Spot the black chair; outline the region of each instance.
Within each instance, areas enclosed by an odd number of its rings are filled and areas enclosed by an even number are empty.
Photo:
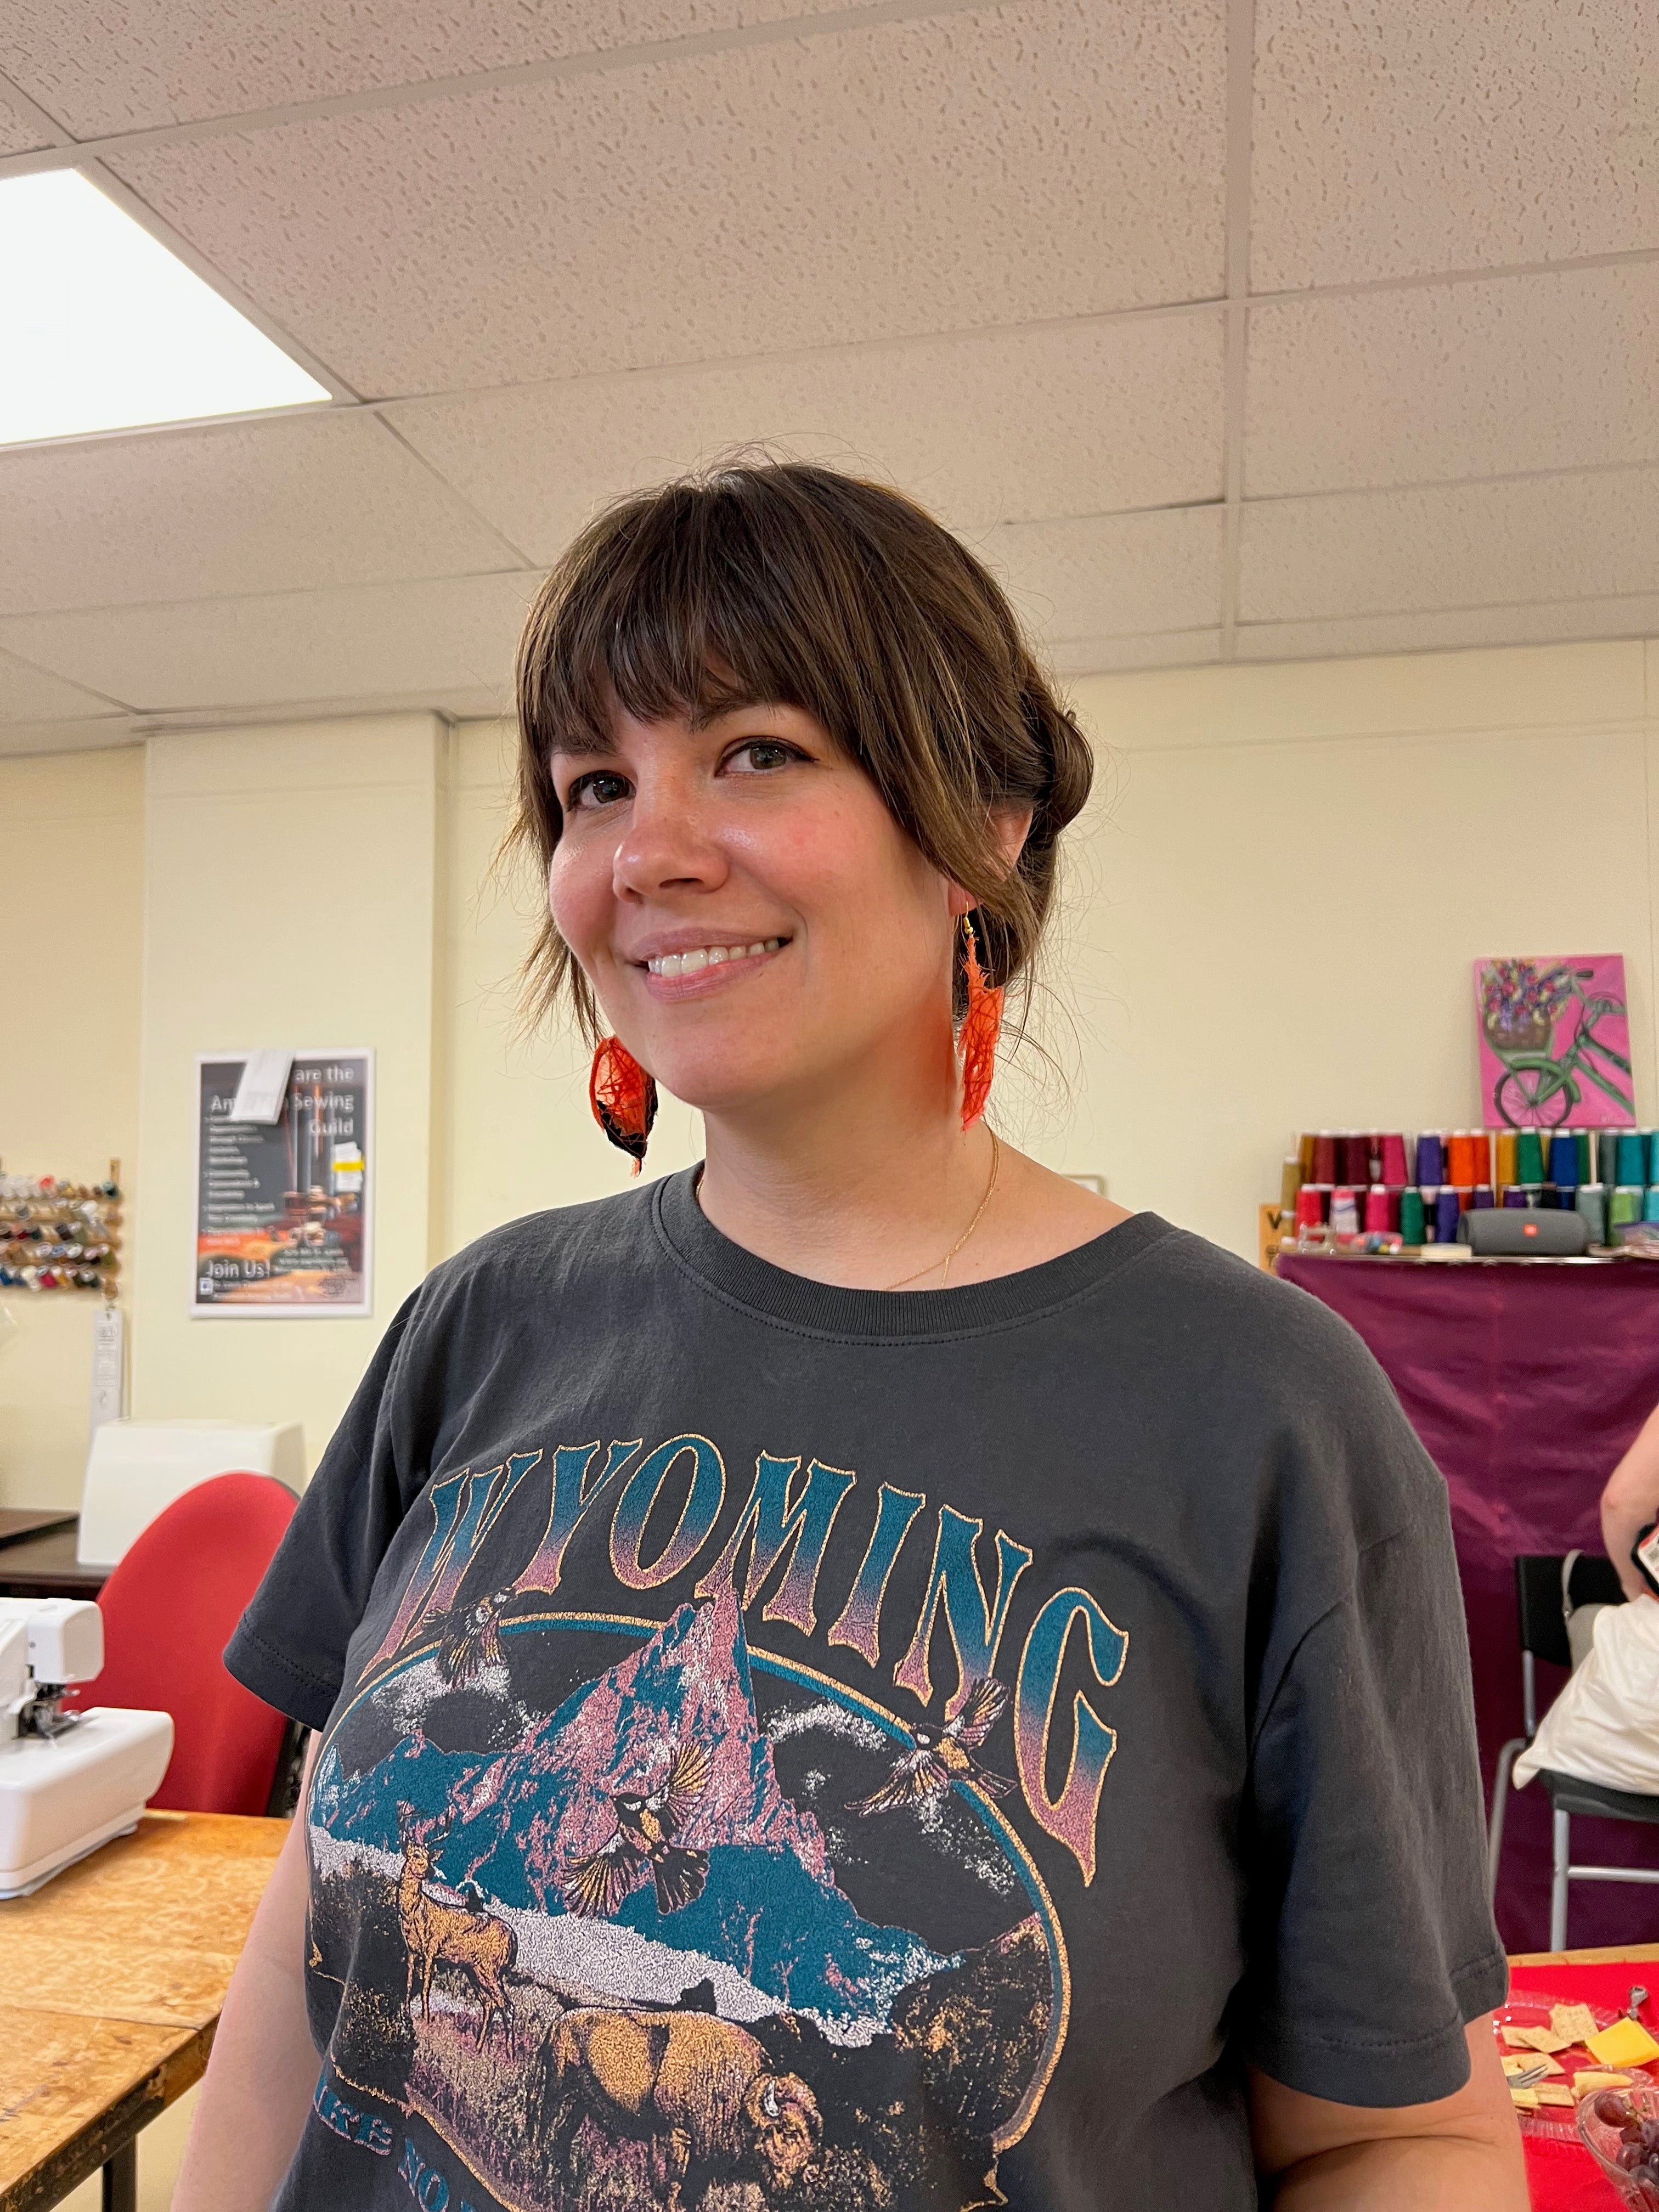
[[[1507,1741],[1500,1750],[1489,1825],[1488,1853],[1489,1892],[1495,1896],[1510,1783],[1515,1760],[1535,1736],[1538,1724],[1535,1665],[1540,1659],[1571,1671],[1589,1644],[1575,1651],[1568,1619],[1591,1607],[1625,1602],[1615,1567],[1603,1556],[1575,1553],[1567,1555],[1525,1555],[1516,1559],[1516,1594],[1522,1657],[1524,1736]],[[1549,1948],[1565,1949],[1569,1884],[1575,1880],[1659,1882],[1659,1869],[1573,1865],[1571,1862],[1571,1820],[1574,1814],[1659,1825],[1659,1796],[1624,1792],[1542,1768],[1538,1778],[1549,1796],[1553,1810],[1553,1868]]]

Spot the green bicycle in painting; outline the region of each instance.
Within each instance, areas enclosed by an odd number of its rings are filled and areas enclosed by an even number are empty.
[[[1488,963],[1482,974],[1481,1009],[1486,1041],[1505,1070],[1492,1090],[1493,1101],[1504,1123],[1512,1127],[1557,1128],[1567,1121],[1583,1096],[1581,1082],[1591,1083],[1618,1106],[1621,1118],[1633,1118],[1632,1098],[1618,1079],[1630,1079],[1631,1062],[1596,1030],[1599,1021],[1626,1013],[1623,1000],[1587,994],[1582,986],[1594,978],[1594,969],[1556,966],[1541,969],[1528,960]],[[1563,1039],[1555,1037],[1558,1019],[1571,1006],[1572,1023]]]

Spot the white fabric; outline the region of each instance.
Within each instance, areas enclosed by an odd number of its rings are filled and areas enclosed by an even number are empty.
[[[1595,1608],[1592,1648],[1540,1723],[1534,1741],[1516,1761],[1513,1779],[1520,1788],[1544,1768],[1620,1790],[1659,1796],[1659,1601],[1646,1599]]]

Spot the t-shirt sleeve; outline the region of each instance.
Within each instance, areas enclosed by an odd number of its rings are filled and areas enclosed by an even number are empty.
[[[327,1722],[343,1682],[347,1647],[365,1611],[378,1568],[425,1475],[411,1465],[407,1378],[411,1322],[422,1294],[417,1291],[395,1316],[299,1504],[289,1529],[224,1651],[228,1670],[260,1698],[307,1726],[319,1729]]]
[[[1240,2014],[1243,2056],[1280,2084],[1329,2100],[1374,2108],[1428,2102],[1453,2094],[1468,2078],[1465,2025],[1504,2001],[1508,1970],[1487,1902],[1483,1826],[1465,1626],[1443,1490],[1436,1476],[1419,1486],[1408,1522],[1358,1551],[1350,1589],[1305,1630],[1282,1672],[1258,1731],[1245,1814],[1244,1861],[1249,1871],[1249,1963]]]

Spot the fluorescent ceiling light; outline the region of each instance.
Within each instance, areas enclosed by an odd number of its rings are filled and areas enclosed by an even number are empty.
[[[327,401],[324,387],[83,175],[63,169],[0,181],[0,445]]]

